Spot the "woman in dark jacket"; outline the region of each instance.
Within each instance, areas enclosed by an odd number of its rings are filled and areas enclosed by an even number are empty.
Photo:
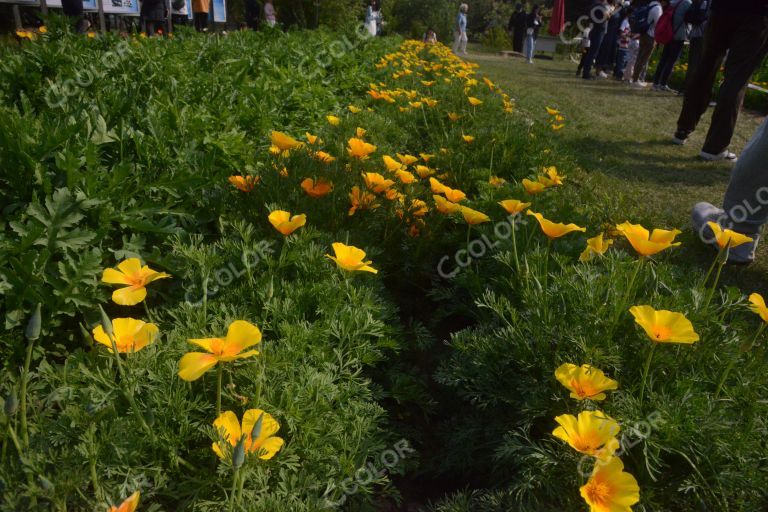
[[[542,24],[542,18],[540,14],[540,6],[535,3],[526,18],[526,39],[525,56],[528,63],[533,65],[533,59],[536,41]]]
[[[526,14],[522,3],[516,3],[515,11],[510,18],[508,26],[508,30],[512,39],[514,52],[522,53],[524,48],[524,43],[526,32],[526,26],[527,14]]]
[[[164,27],[164,24],[168,16],[167,8],[165,0],[143,0],[141,3],[141,16],[145,24],[145,29],[148,36],[154,35],[157,29]]]

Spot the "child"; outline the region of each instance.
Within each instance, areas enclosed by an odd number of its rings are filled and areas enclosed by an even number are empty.
[[[626,82],[631,84],[635,66],[639,54],[640,44],[640,34],[631,34],[628,46],[628,50],[627,63],[623,74],[622,81]]]
[[[426,32],[423,37],[423,42],[429,44],[433,44],[437,43],[437,39],[436,34],[432,28],[428,28]]]
[[[587,55],[589,51],[591,45],[590,34],[592,27],[592,23],[583,30],[581,37],[581,59],[576,72],[576,76],[580,76],[586,60]]]

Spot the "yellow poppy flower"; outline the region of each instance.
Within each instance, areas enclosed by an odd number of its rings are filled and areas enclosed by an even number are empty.
[[[473,97],[469,97],[467,98],[470,104],[474,107],[481,105],[483,102],[477,98]]]
[[[271,131],[271,141],[272,145],[278,148],[282,151],[288,151],[302,146],[302,143],[299,141],[282,132],[276,131]]]
[[[405,167],[400,163],[388,155],[383,155],[382,159],[386,167],[389,172],[397,172]]]
[[[526,178],[522,180],[523,187],[527,193],[531,195],[535,195],[544,192],[547,188],[545,184],[540,182],[535,182]]]
[[[586,228],[580,227],[574,224],[569,224],[555,223],[544,218],[542,214],[527,210],[527,214],[535,217],[539,224],[543,233],[551,239],[559,238],[572,232],[578,231],[585,232]]]
[[[638,254],[643,257],[651,256],[671,247],[681,246],[680,242],[673,243],[676,236],[681,233],[679,230],[670,230],[654,229],[652,233],[640,225],[634,225],[626,222],[616,226],[617,231],[627,239]]]
[[[102,282],[110,284],[127,285],[114,291],[112,295],[112,301],[120,305],[135,305],[143,301],[146,297],[146,286],[155,280],[167,278],[171,277],[168,273],[154,271],[148,266],[142,266],[139,258],[129,258],[120,263],[116,269],[110,268],[104,270],[102,277]]]
[[[561,113],[560,112],[560,111],[549,107],[545,107],[546,110],[549,115],[555,116]]]
[[[133,494],[126,499],[118,506],[111,506],[108,512],[135,512],[138,506],[140,498],[140,492],[136,490]]]
[[[612,379],[606,377],[602,371],[586,364],[579,366],[570,363],[566,363],[559,366],[555,372],[556,379],[565,387],[571,391],[570,397],[579,400],[588,399],[598,401],[606,399],[605,391],[618,389],[618,382]]]
[[[335,161],[337,159],[325,151],[318,151],[313,154],[313,158],[327,165]]]
[[[435,156],[434,154],[420,153],[419,154],[420,158],[425,162],[427,162],[427,163]]]
[[[337,126],[341,123],[341,119],[335,116],[331,115],[327,115],[326,118],[329,123],[333,126]]]
[[[384,178],[381,174],[375,173],[363,173],[363,177],[367,188],[377,194],[387,191],[393,184],[394,186],[394,181],[389,179]]]
[[[462,135],[462,139],[468,144],[470,144],[474,142],[475,141],[475,137],[470,135]]]
[[[504,208],[509,214],[514,215],[520,213],[530,206],[532,203],[526,203],[519,200],[512,199],[500,201],[498,204]]]
[[[368,159],[370,154],[376,151],[377,147],[359,138],[349,138],[347,150],[350,157],[362,160]]]
[[[553,124],[551,125],[551,129],[554,131],[559,131],[565,127],[565,124],[561,124],[563,123],[559,124]]]
[[[607,250],[613,244],[613,240],[604,240],[604,234],[600,232],[600,234],[587,240],[586,247],[584,251],[580,255],[579,260],[583,262],[591,261],[596,255],[604,255]]]
[[[43,25],[38,28],[38,31],[43,34],[48,32],[48,31],[47,27]]]
[[[225,459],[229,451],[240,442],[241,438],[245,437],[244,444],[246,454],[256,454],[261,460],[270,460],[284,446],[284,439],[274,436],[280,429],[279,423],[269,414],[260,409],[249,409],[243,414],[242,425],[233,411],[226,411],[220,414],[213,424],[220,436],[220,440],[212,444],[212,449],[221,459]],[[259,421],[261,422],[258,432],[254,432],[254,428]],[[254,440],[253,433],[257,434]]]
[[[230,324],[225,338],[187,339],[188,342],[199,346],[209,353],[195,352],[190,352],[184,355],[179,362],[178,376],[184,381],[193,381],[198,379],[206,372],[212,368],[218,363],[228,362],[257,355],[260,353],[256,350],[244,350],[260,343],[262,338],[262,334],[258,327],[246,321],[236,320]]]
[[[555,166],[551,166],[544,169],[544,176],[539,177],[539,181],[547,186],[547,187],[563,185],[563,180],[567,177],[559,174],[557,169]]]
[[[354,114],[360,113],[363,110],[353,105],[349,105],[348,108],[349,111]]]
[[[292,234],[296,230],[306,224],[306,214],[295,215],[292,218],[290,213],[282,210],[275,210],[269,214],[268,219],[275,229],[285,236]]]
[[[745,243],[752,242],[754,239],[747,236],[729,229],[722,229],[720,225],[711,221],[707,223],[707,224],[714,233],[716,244],[723,250],[725,247],[734,248]]]
[[[376,196],[365,191],[361,191],[359,187],[354,186],[349,195],[351,206],[350,210],[348,211],[348,215],[351,216],[358,210],[374,209],[380,206],[375,202]]]
[[[495,187],[499,187],[503,186],[506,182],[507,181],[503,178],[496,176],[491,176],[488,181],[490,185]]]
[[[91,31],[90,30],[87,34],[87,37],[91,39],[92,39],[96,38],[97,34],[95,32]]]
[[[311,178],[306,178],[301,183],[301,187],[308,196],[315,198],[319,198],[325,196],[333,190],[333,185],[330,183],[320,179],[316,181]]]
[[[423,106],[422,102],[418,101],[414,101],[416,102],[409,102],[410,107],[414,108],[415,109],[421,108]]]
[[[439,102],[440,101],[429,98],[423,98],[422,100],[428,107],[433,108],[439,103]]]
[[[418,161],[418,158],[412,155],[407,154],[403,154],[397,153],[396,155],[403,165],[408,166],[412,165]]]
[[[767,308],[763,297],[757,293],[752,293],[748,299],[751,304],[749,307],[751,311],[759,315],[763,321],[768,322],[768,306]]]
[[[617,436],[620,430],[619,424],[614,420],[601,411],[582,411],[577,417],[567,414],[558,416],[554,419],[560,426],[554,429],[553,435],[569,444],[572,448],[581,453],[605,460],[611,457],[619,447]]]
[[[449,112],[448,115],[450,121],[455,122],[457,121],[462,117],[458,114],[453,112]]]
[[[433,195],[437,210],[441,213],[446,214],[452,214],[461,210],[461,205],[452,202],[446,199],[440,195]]]
[[[414,168],[421,179],[424,179],[434,174],[435,174],[435,170],[432,169],[427,166],[422,165],[418,165]]]
[[[695,332],[692,324],[683,314],[666,310],[656,310],[652,307],[647,305],[641,306],[632,306],[629,310],[634,317],[636,323],[642,327],[650,339],[655,342],[668,343],[676,343],[691,344],[700,340],[699,335]]]
[[[159,333],[159,328],[154,324],[131,318],[117,318],[112,321],[113,335],[112,333],[118,353],[130,353],[137,352],[155,341]],[[112,343],[110,338],[104,330],[102,325],[98,325],[92,332],[95,341],[104,345],[112,352]]]
[[[255,187],[261,180],[260,176],[253,176],[248,175],[244,176],[230,176],[228,179],[229,182],[239,190],[243,192],[248,192],[252,191]]]
[[[417,179],[413,174],[407,171],[403,170],[399,170],[395,172],[395,173],[399,180],[404,184],[409,184],[414,183]]]
[[[460,211],[465,221],[470,225],[475,225],[491,221],[490,218],[485,214],[479,211],[460,205]]]
[[[632,506],[640,501],[639,487],[635,478],[630,474],[623,471],[623,463],[618,457],[614,457],[607,461],[597,463],[588,482],[580,488],[580,493],[590,508],[590,512],[632,512]]]
[[[323,142],[319,137],[319,136],[308,133],[310,132],[305,132],[305,136],[307,140],[310,145],[322,144]]]
[[[366,252],[354,246],[350,246],[337,242],[332,244],[335,256],[326,254],[325,256],[334,261],[340,269],[350,272],[361,271],[370,272],[375,274],[379,271],[370,266],[371,261],[365,261]]]

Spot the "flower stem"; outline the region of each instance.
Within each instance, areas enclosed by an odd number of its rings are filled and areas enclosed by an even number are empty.
[[[217,378],[216,401],[216,416],[219,417],[221,413],[221,398],[222,388],[223,370],[223,366],[220,362],[217,366]]]
[[[234,506],[236,498],[236,493],[238,488],[239,472],[239,468],[236,468],[233,473],[233,477],[232,486],[229,498],[229,502],[228,511],[231,512],[234,510]]]
[[[635,283],[640,272],[640,270],[643,265],[644,260],[643,258],[639,258],[631,275],[625,291],[616,305],[608,333],[608,338],[612,338],[621,316],[622,312],[627,309],[628,302],[632,299],[634,290]]]
[[[724,266],[727,261],[729,253],[729,246],[726,246],[718,255],[715,262],[719,262],[718,269],[714,280],[711,287],[708,292],[703,306],[706,309],[709,305],[714,294],[716,288],[718,284],[721,273]]]
[[[120,386],[122,391],[133,411],[141,428],[152,438],[154,438],[154,434],[149,426],[146,422],[143,414],[135,400],[132,389],[128,386],[128,382],[126,377],[126,373],[123,367],[122,363],[113,334],[107,333],[108,336],[111,343],[112,353],[116,362],[120,379]]]
[[[655,342],[651,342],[653,343],[646,359],[643,371],[640,391],[639,396],[639,405],[642,406],[646,384],[647,377],[657,343]]]
[[[28,448],[29,444],[29,438],[27,420],[27,385],[29,377],[28,377],[35,340],[29,338],[21,377],[20,394],[20,409],[22,440],[24,448]]]
[[[520,269],[520,265],[518,255],[516,240],[517,219],[517,215],[512,216],[512,242],[516,273],[519,280]]]
[[[142,302],[147,318],[150,323],[155,323],[152,315],[148,307],[146,300],[142,301]]]

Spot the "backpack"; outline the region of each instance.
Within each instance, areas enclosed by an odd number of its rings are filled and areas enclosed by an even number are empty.
[[[695,26],[700,26],[707,22],[709,18],[709,8],[702,8],[703,2],[695,2],[686,12],[684,16],[684,22]]]
[[[660,44],[666,45],[674,41],[676,30],[674,23],[675,14],[679,5],[684,2],[680,1],[674,6],[669,5],[665,8],[655,27],[654,34],[655,41]]]
[[[652,5],[648,5],[635,10],[630,16],[629,20],[632,33],[639,34],[646,34],[650,28],[650,24],[648,20],[650,11],[653,6]]]
[[[186,0],[173,0],[171,4],[173,10],[174,10],[178,11],[184,8],[186,4]]]

